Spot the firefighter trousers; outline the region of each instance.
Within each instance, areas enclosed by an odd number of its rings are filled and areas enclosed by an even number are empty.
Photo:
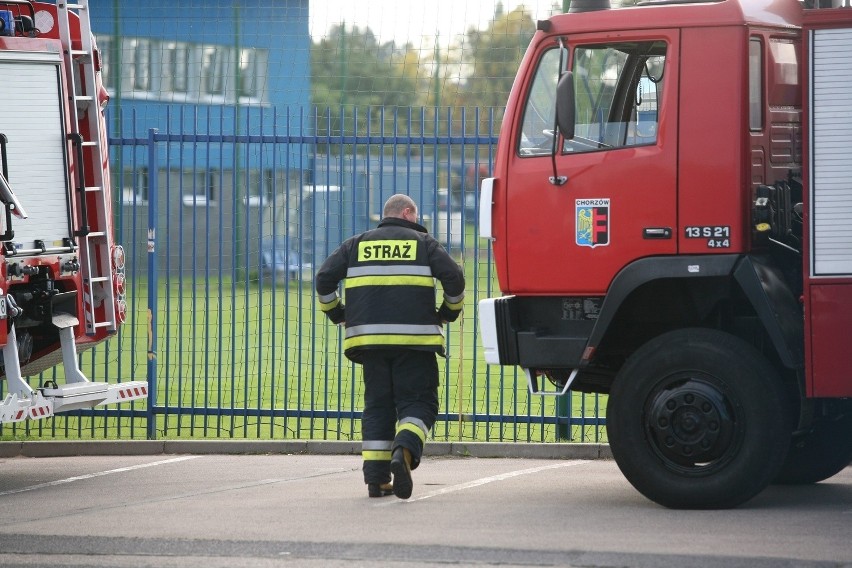
[[[438,393],[438,370],[435,352],[409,349],[364,350],[362,360],[365,389],[364,396],[365,404],[362,417],[362,447],[363,469],[365,483],[386,483],[391,481],[390,462],[393,450],[399,447],[408,449],[411,456],[411,468],[415,469],[419,465],[426,439],[436,420],[439,406]]]

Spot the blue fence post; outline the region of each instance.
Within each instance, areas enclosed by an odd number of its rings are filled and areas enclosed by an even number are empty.
[[[156,419],[155,412],[157,387],[156,383],[157,369],[157,360],[156,356],[157,344],[157,302],[158,288],[156,248],[156,235],[158,215],[158,169],[157,150],[155,140],[158,129],[148,129],[148,230],[147,238],[148,272],[148,335],[147,368],[148,393],[147,414],[147,439],[152,440],[156,439]]]

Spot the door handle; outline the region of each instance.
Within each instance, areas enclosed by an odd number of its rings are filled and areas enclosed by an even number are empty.
[[[673,230],[669,227],[651,227],[643,229],[643,239],[668,239],[672,238]]]

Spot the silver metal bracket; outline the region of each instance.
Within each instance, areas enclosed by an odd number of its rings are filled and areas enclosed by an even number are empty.
[[[532,395],[543,396],[562,396],[567,393],[575,379],[580,369],[573,369],[569,377],[561,391],[543,391],[539,389],[538,378],[533,369],[525,368],[523,369],[527,378],[529,391]]]

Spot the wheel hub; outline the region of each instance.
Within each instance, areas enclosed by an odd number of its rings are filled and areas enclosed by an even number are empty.
[[[729,446],[732,439],[734,428],[734,419],[724,396],[717,388],[705,382],[695,379],[690,379],[658,392],[651,400],[647,424],[654,444],[663,457],[680,465],[692,466],[698,464],[710,462],[721,457]]]

